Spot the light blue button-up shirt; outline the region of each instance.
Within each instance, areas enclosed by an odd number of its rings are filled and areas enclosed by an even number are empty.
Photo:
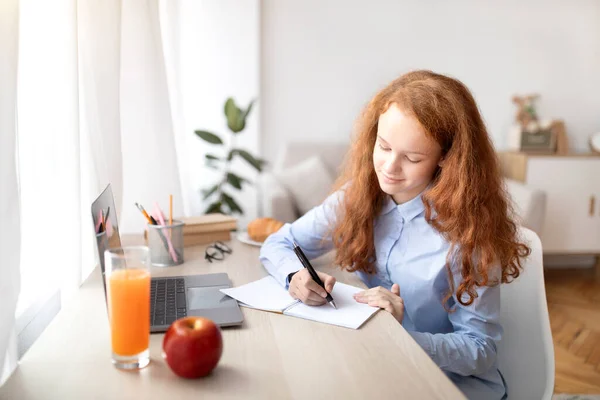
[[[376,255],[376,273],[372,275],[360,271],[356,273],[369,288],[379,286],[390,290],[393,283],[399,284],[405,308],[402,325],[414,339],[469,399],[501,399],[506,397],[505,383],[498,369],[496,350],[502,334],[502,328],[499,323],[500,307],[500,286],[477,288],[478,296],[470,306],[463,306],[453,297],[448,305],[456,311],[448,313],[441,302],[449,288],[448,276],[445,265],[450,245],[424,218],[424,206],[420,195],[407,202],[397,206],[390,196],[375,221],[374,236]],[[292,241],[297,242],[310,260],[333,249],[331,227],[335,220],[335,208],[340,204],[343,190],[330,195],[325,201],[291,224],[285,224],[277,233],[270,235],[261,248],[260,259],[267,270],[281,285],[288,287],[287,276],[291,273],[300,270],[302,266],[293,251]],[[459,283],[460,275],[455,275],[455,283]]]

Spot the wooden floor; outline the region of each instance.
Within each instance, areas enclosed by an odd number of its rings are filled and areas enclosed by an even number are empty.
[[[600,394],[600,280],[593,269],[577,269],[561,270],[545,269],[546,290],[555,351],[556,368],[555,393]]]

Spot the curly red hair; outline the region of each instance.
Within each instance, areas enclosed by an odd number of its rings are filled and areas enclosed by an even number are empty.
[[[498,280],[490,279],[491,268],[501,267],[501,283],[507,283],[517,278],[522,268],[521,259],[530,253],[529,247],[517,238],[517,226],[511,217],[512,211],[503,185],[495,152],[487,131],[474,99],[467,87],[455,79],[428,71],[413,71],[398,78],[374,96],[359,118],[355,138],[346,159],[344,169],[336,185],[336,191],[343,187],[344,194],[342,206],[338,208],[337,222],[331,235],[337,251],[336,264],[351,272],[359,270],[369,273],[375,273],[374,221],[383,206],[386,195],[380,188],[373,164],[373,149],[376,142],[379,116],[393,103],[416,118],[426,131],[441,147],[444,165],[435,172],[432,183],[422,196],[426,221],[450,243],[446,267],[449,276],[450,288],[444,303],[455,293],[458,301],[464,305],[470,305],[477,296],[476,287],[498,285]],[[455,288],[451,265],[460,268],[461,281]]]

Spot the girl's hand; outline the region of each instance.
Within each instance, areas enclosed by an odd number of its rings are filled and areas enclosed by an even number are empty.
[[[324,284],[326,291],[314,281],[306,268],[303,268],[293,275],[292,280],[290,281],[288,293],[295,299],[298,299],[307,305],[316,306],[321,305],[326,303],[326,299],[327,293],[331,293],[335,284],[336,280],[333,276],[317,271],[318,276]]]
[[[400,289],[398,284],[393,284],[391,291],[388,290],[380,286],[357,293],[353,296],[357,302],[367,304],[370,306],[378,307],[387,311],[400,323],[402,323],[404,312],[404,305],[403,300],[400,296]]]

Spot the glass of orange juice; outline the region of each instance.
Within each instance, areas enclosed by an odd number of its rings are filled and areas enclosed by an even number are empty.
[[[151,279],[149,267],[149,252],[146,246],[132,246],[130,247],[114,248],[105,251],[105,269],[109,319],[110,323],[112,351],[112,362],[118,369],[141,369],[149,364],[150,312],[150,285]]]

